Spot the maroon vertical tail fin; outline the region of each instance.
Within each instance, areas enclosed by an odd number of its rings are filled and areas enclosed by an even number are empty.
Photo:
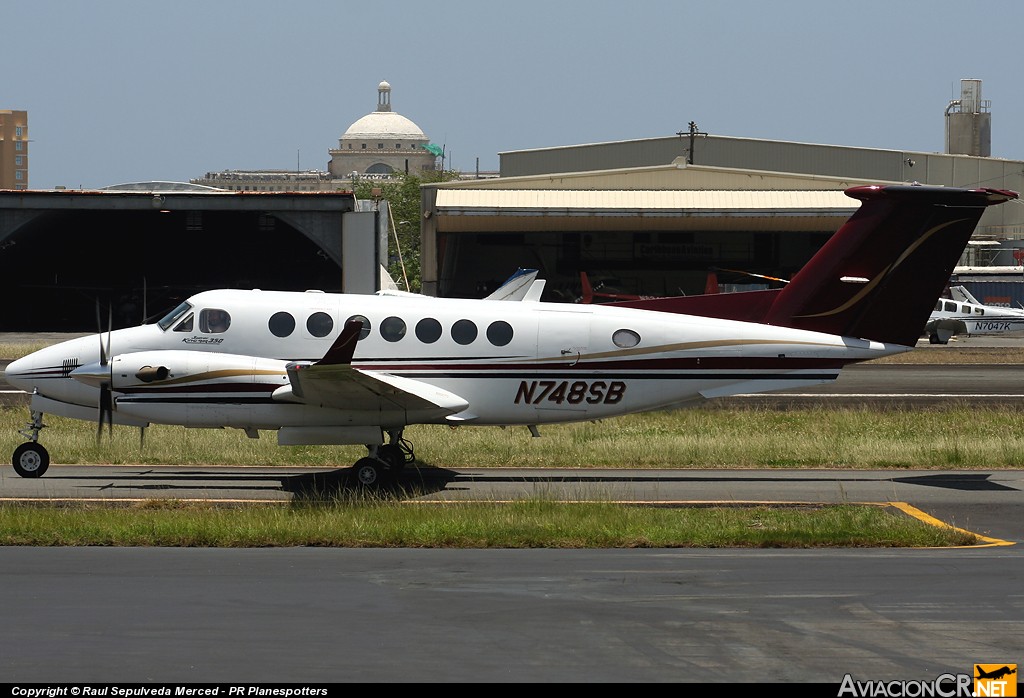
[[[860,208],[778,294],[763,319],[764,323],[911,346],[915,344],[985,208],[1018,197],[1016,192],[990,189],[964,189],[913,185],[858,186],[846,190],[846,194],[863,202]]]

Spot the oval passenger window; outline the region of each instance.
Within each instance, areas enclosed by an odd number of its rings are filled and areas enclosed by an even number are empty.
[[[467,345],[471,343],[476,339],[478,332],[476,325],[470,320],[463,319],[456,322],[452,327],[451,333],[454,340],[461,345]]]
[[[356,314],[350,317],[346,321],[346,325],[351,322],[356,321],[361,323],[362,328],[358,337],[357,341],[364,339],[368,336],[371,330],[371,322],[364,316]]]
[[[392,342],[396,342],[402,339],[405,335],[407,327],[405,321],[398,317],[392,316],[381,322],[380,329],[380,335],[387,341]]]
[[[437,341],[440,337],[442,333],[442,328],[440,322],[433,318],[423,318],[417,324],[415,328],[415,333],[418,339],[425,343],[432,343]]]
[[[312,336],[319,337],[325,337],[333,330],[333,320],[327,313],[321,312],[316,312],[309,316],[306,323],[307,330]]]
[[[510,343],[513,337],[513,329],[509,323],[500,320],[491,323],[487,329],[486,334],[488,341],[495,346],[504,346]]]
[[[621,348],[629,348],[637,346],[640,341],[640,337],[638,333],[632,330],[626,329],[619,329],[613,333],[612,340],[614,345]]]
[[[287,337],[294,331],[296,324],[294,317],[289,313],[281,311],[272,315],[268,322],[268,327],[272,334],[278,337]]]

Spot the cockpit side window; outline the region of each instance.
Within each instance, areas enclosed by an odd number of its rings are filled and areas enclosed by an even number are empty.
[[[200,332],[207,333],[221,333],[226,331],[230,325],[231,320],[229,314],[225,310],[213,308],[208,308],[201,311],[199,318],[199,326]]]
[[[194,315],[190,312],[174,329],[175,332],[192,332],[193,329]]]
[[[188,311],[192,309],[192,304],[185,300],[156,323],[164,332]]]

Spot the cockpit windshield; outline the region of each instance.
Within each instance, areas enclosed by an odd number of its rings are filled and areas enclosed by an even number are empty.
[[[188,301],[184,301],[161,319],[157,323],[164,332],[181,317],[193,307]]]

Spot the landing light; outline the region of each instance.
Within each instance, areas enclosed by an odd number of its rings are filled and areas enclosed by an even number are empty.
[[[869,282],[869,279],[864,277],[848,276],[844,276],[840,278],[840,282],[849,283],[853,283],[864,284]]]

